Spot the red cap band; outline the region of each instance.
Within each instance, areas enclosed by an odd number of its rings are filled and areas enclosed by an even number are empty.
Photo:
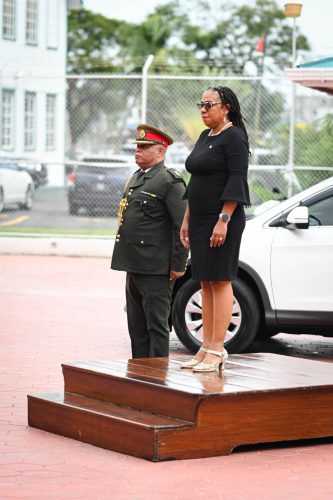
[[[146,129],[144,137],[139,139],[140,140],[151,140],[160,143],[166,147],[168,147],[169,143],[166,140],[166,139],[159,135],[150,131],[147,131]]]

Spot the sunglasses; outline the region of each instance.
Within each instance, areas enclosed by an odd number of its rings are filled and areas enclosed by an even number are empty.
[[[209,101],[203,101],[205,102],[200,102],[196,103],[198,109],[200,110],[203,108],[206,110],[204,111],[208,111],[213,108],[213,106],[220,104],[222,104],[222,102],[221,101],[217,102]]]

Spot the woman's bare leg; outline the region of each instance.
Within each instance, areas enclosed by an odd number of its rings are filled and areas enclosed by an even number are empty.
[[[203,336],[203,340],[202,347],[206,348],[210,348],[213,339],[214,331],[214,325],[213,321],[214,315],[214,310],[213,291],[211,286],[211,282],[205,281],[201,283],[202,297],[202,306]],[[202,361],[206,355],[204,351],[199,350],[193,359],[197,359],[198,361]]]
[[[230,281],[215,281],[213,282],[209,282],[211,290],[210,299],[211,304],[209,304],[208,309],[210,313],[208,321],[208,326],[211,330],[209,336],[210,344],[209,348],[222,352],[224,348],[224,342],[226,334],[231,318],[233,306],[233,293],[232,286]],[[204,363],[215,363],[218,358],[212,354],[207,354],[204,360]]]

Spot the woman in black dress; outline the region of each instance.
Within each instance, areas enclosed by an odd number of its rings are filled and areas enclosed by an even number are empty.
[[[202,294],[203,338],[202,346],[193,359],[184,363],[181,368],[191,368],[197,372],[215,371],[224,366],[229,354],[224,348],[224,341],[231,317],[233,304],[232,280],[236,279],[241,238],[245,225],[244,207],[250,204],[247,176],[249,151],[248,137],[241,113],[238,99],[229,87],[210,87],[203,94],[198,107],[201,111],[202,120],[208,128],[203,131],[186,161],[186,169],[192,174],[187,190],[188,205],[184,218],[180,234],[183,245],[191,250],[192,278],[201,282]]]

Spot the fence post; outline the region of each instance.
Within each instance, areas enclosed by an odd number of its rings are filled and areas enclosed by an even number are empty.
[[[144,64],[142,71],[142,89],[141,110],[141,123],[145,123],[146,119],[147,99],[147,83],[148,71],[151,64],[154,58],[154,55],[150,54],[147,58]]]

